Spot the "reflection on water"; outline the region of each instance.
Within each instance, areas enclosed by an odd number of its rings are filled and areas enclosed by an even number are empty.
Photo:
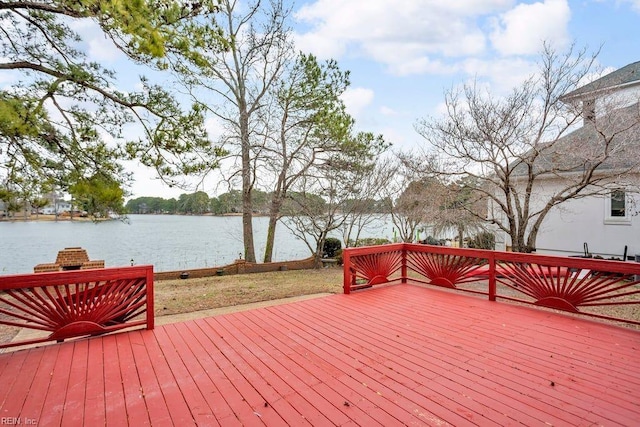
[[[48,222],[10,222],[0,221],[0,274],[30,273],[37,264],[54,262],[58,251],[66,247],[84,247],[92,260],[104,260],[107,267],[130,265],[133,259],[133,264],[153,264],[156,271],[164,271],[219,266],[231,263],[243,252],[241,217],[146,215],[129,215],[129,223],[113,221],[99,223],[72,221]],[[277,228],[273,260],[280,261],[305,258],[311,254],[304,242],[296,238],[280,223]],[[259,260],[263,257],[268,221],[267,217],[256,217],[254,221],[256,256]],[[379,237],[391,237],[391,226],[381,223],[367,234]]]

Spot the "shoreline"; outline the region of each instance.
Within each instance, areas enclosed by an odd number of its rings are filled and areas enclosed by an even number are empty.
[[[12,217],[0,216],[0,223],[23,222],[66,222],[73,221],[84,222],[89,221],[96,222],[120,220],[130,215],[161,216],[165,215],[170,216],[179,216],[192,217],[196,216],[201,217],[241,217],[242,213],[227,213],[219,215],[215,215],[211,213],[206,213],[204,214],[128,214],[121,217],[113,218],[96,218],[76,216],[71,217],[67,215],[58,215],[58,216],[46,214],[32,214],[26,217],[23,215]],[[262,214],[254,214],[253,218],[262,217],[268,217],[268,215]]]
[[[101,221],[112,220],[108,218],[104,219],[94,219],[87,217],[60,215],[58,215],[56,219],[56,215],[39,214],[36,216],[35,214],[30,216],[2,217],[0,219],[0,223],[23,222],[64,222],[77,221],[81,222],[92,221]]]

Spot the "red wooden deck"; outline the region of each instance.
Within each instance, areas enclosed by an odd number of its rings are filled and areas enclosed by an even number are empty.
[[[0,354],[0,421],[4,424],[36,424],[40,426],[240,425],[365,425],[475,425],[640,426],[640,332],[526,307],[515,306],[413,285],[394,285],[346,295],[339,295],[157,327],[153,330],[133,331]]]

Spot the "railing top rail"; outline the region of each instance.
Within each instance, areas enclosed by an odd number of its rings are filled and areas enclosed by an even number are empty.
[[[581,269],[587,269],[627,274],[640,274],[640,263],[626,261],[589,258],[572,257],[531,253],[505,252],[479,249],[457,248],[414,243],[397,243],[384,245],[350,248],[344,248],[352,256],[364,255],[401,250],[463,256],[479,258],[494,259],[498,262],[502,261],[509,262],[525,263]]]
[[[16,289],[28,287],[38,287],[62,285],[73,283],[77,283],[103,281],[118,279],[130,279],[146,277],[148,273],[153,271],[153,265],[141,265],[139,266],[131,266],[97,269],[73,270],[58,272],[28,273],[30,274],[8,275],[0,276],[0,290]]]
[[[372,254],[374,253],[389,252],[395,251],[402,250],[406,247],[406,243],[393,243],[387,244],[374,246],[352,247],[345,248],[342,253],[347,253],[352,256]]]
[[[408,251],[423,252],[451,255],[462,255],[470,257],[483,258],[491,258],[495,256],[495,251],[480,249],[470,249],[466,248],[462,249],[458,248],[442,246],[414,243],[405,243],[403,249]]]
[[[497,261],[520,262],[533,263],[548,266],[562,266],[572,268],[603,270],[622,273],[632,273],[637,272],[640,268],[640,264],[633,262],[617,260],[610,260],[594,258],[587,258],[547,255],[528,253],[502,252],[497,252],[495,257]]]

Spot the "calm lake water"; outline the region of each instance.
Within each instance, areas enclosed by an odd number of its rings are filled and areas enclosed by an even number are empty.
[[[0,274],[30,273],[37,264],[55,262],[57,252],[66,247],[81,247],[86,249],[91,260],[104,260],[107,267],[130,265],[132,259],[134,264],[153,264],[155,271],[166,271],[226,265],[233,262],[243,250],[241,217],[146,215],[129,215],[129,223],[114,221],[97,223],[74,221],[46,222],[16,222],[0,221]],[[277,228],[273,260],[278,261],[301,259],[309,256],[310,252],[305,243],[293,235],[280,223]],[[254,221],[254,234],[257,259],[263,258],[268,221],[267,217],[256,217]],[[373,227],[363,232],[363,236],[370,236],[392,238],[393,230],[389,223],[382,221]]]

